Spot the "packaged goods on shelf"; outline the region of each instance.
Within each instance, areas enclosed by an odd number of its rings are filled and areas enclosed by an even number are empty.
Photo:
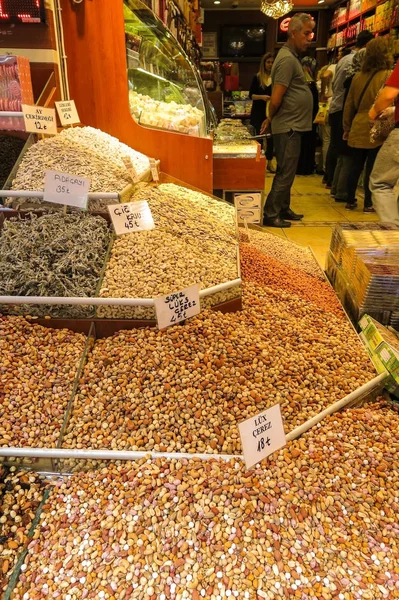
[[[3,55],[0,58],[0,112],[22,112],[22,104],[33,105],[34,101],[29,60],[21,56]],[[7,117],[0,115],[0,129],[7,130],[25,130],[23,119],[20,117]]]
[[[389,0],[383,4],[376,5],[375,20],[374,24],[375,28],[375,31],[379,31],[390,27],[392,19],[393,12],[394,2],[393,0]]]
[[[365,30],[374,31],[375,29],[375,15],[373,15],[364,19],[362,25],[362,29]]]
[[[100,291],[100,297],[154,298],[199,283],[202,289],[210,288],[219,284],[237,280],[239,276],[237,261],[238,249],[234,208],[228,204],[201,193],[171,184],[162,184],[156,188],[144,189],[134,194],[132,201],[147,200],[155,222],[155,230],[123,235],[115,240]],[[98,308],[97,315],[101,317],[123,317],[141,319],[155,319],[154,307],[103,306]],[[239,285],[200,300],[202,306],[212,305],[242,296]]]
[[[331,24],[331,28],[336,27],[340,25],[346,21],[347,17],[347,10],[348,10],[347,6],[341,6],[343,7],[336,8],[334,11],[333,18]]]
[[[90,127],[78,128],[65,130],[56,136],[39,141],[26,149],[11,185],[11,189],[18,190],[40,191],[44,189],[45,171],[49,169],[56,170],[73,175],[90,178],[90,192],[122,192],[127,186],[131,186],[132,180],[122,162],[122,156],[129,156],[140,180],[147,180],[151,178],[150,166],[148,157],[130,148],[115,138],[99,130]],[[36,198],[6,198],[6,206],[19,208],[34,207],[60,209],[60,205],[45,204]],[[114,200],[89,200],[89,210],[104,210],[107,204],[116,202]]]
[[[20,470],[0,464],[0,585],[0,593],[3,598],[20,554],[32,537],[32,526],[43,498],[46,486],[44,478],[33,472]]]
[[[362,6],[362,0],[351,0],[349,1],[348,10],[348,19],[352,19],[360,14],[362,9],[361,4]]]
[[[1,316],[0,321],[0,354],[2,361],[1,379],[3,388],[2,395],[2,408],[0,416],[0,446],[17,447],[55,448],[58,442],[68,403],[71,397],[74,382],[86,342],[86,336],[64,329],[58,330],[31,324],[22,317]]]
[[[0,296],[31,296],[80,297],[95,296],[111,236],[108,224],[102,217],[79,213],[64,215],[59,213],[45,214],[39,217],[4,219],[0,231]],[[95,314],[92,306],[45,305],[31,305],[1,305],[0,310],[5,313],[70,318],[90,317]]]
[[[362,0],[362,6],[361,8],[362,12],[363,12],[370,9],[375,7],[377,3],[377,1],[375,0]]]
[[[398,597],[398,471],[399,415],[392,405],[382,400],[327,417],[323,423],[274,454],[249,472],[239,458],[230,461],[168,458],[142,459],[133,463],[109,464],[96,472],[76,474],[57,483],[42,511],[41,527],[31,544],[12,597],[16,600],[33,597],[39,588],[52,591],[67,588],[77,600],[104,592],[104,598],[121,598],[125,592],[144,598],[191,597],[195,600],[219,596],[252,600],[303,595],[317,600],[345,596],[358,600],[364,596],[378,600]],[[55,568],[53,554],[57,553],[57,561],[68,566],[61,571]],[[92,550],[86,559],[85,548]]]
[[[304,300],[294,292],[286,292],[270,281],[270,286],[246,283],[243,291],[244,311],[224,315],[217,311],[204,310],[181,327],[168,330],[138,329],[120,332],[109,338],[97,340],[82,375],[62,447],[122,450],[143,450],[197,452],[233,454],[242,451],[236,423],[280,402],[286,433],[374,378],[374,369],[352,326],[341,317],[334,314],[336,306],[326,298]],[[314,288],[318,280],[310,276]]]
[[[166,102],[155,100],[148,96],[129,90],[129,102],[131,111],[133,115],[140,124],[169,130],[191,135],[200,135],[204,126],[204,112],[189,104],[179,104],[175,102]]]

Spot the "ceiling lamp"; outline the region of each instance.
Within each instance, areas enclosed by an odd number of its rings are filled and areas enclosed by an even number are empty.
[[[263,13],[272,18],[277,19],[283,16],[292,10],[293,6],[293,2],[290,0],[261,0],[261,6],[260,8]]]

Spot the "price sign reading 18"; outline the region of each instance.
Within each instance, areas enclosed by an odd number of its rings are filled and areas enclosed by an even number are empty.
[[[82,209],[86,209],[87,205],[90,182],[90,178],[79,177],[56,171],[48,170],[45,174],[45,178],[44,201],[49,202],[77,207]]]
[[[22,109],[26,131],[33,133],[52,134],[57,135],[56,115],[55,110],[38,106],[32,106],[23,104]]]
[[[248,469],[262,460],[286,444],[285,435],[279,403],[271,408],[240,423],[239,428],[245,462]]]

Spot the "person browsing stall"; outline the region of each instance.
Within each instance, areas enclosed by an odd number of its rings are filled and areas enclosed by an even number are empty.
[[[263,222],[265,226],[290,228],[290,220],[298,221],[304,216],[296,214],[290,208],[291,189],[295,176],[301,148],[301,137],[304,132],[312,130],[312,115],[313,97],[305,78],[304,72],[298,55],[307,50],[313,37],[314,21],[308,14],[298,13],[290,20],[288,31],[288,41],[280,50],[273,65],[271,74],[273,87],[269,107],[269,115],[262,125],[261,132],[267,131],[271,124],[277,163],[277,171],[274,177],[272,187],[265,204]]]
[[[249,96],[252,101],[252,105],[250,118],[250,122],[256,131],[256,135],[259,135],[262,124],[267,114],[267,104],[270,99],[272,90],[271,70],[274,62],[274,58],[272,53],[267,53],[262,57],[258,73],[253,78],[251,85]],[[267,170],[272,173],[276,172],[272,168],[271,162],[273,158],[273,143],[272,136],[268,136],[266,142],[266,148]]]

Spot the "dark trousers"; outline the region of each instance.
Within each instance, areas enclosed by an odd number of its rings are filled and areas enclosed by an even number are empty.
[[[356,191],[359,179],[364,167],[365,168],[364,175],[364,207],[372,207],[372,197],[369,185],[370,176],[373,169],[376,158],[381,147],[376,147],[378,148],[370,149],[352,148],[352,168],[349,175],[348,182],[348,192],[347,203],[355,203]]]
[[[272,187],[265,204],[264,211],[264,217],[271,219],[276,217],[290,208],[290,199],[291,189],[295,176],[301,148],[301,134],[291,130],[290,132],[273,135],[274,148],[277,161],[277,170],[273,180]]]
[[[342,151],[343,138],[342,140],[343,132],[343,111],[338,111],[329,115],[329,124],[331,128],[330,143],[327,154],[326,163],[326,180],[328,185],[332,185],[333,178],[339,155],[344,153]]]
[[[274,153],[274,149],[273,136],[271,135],[267,137],[266,138],[266,153],[265,151],[267,161],[271,161],[273,159]]]

